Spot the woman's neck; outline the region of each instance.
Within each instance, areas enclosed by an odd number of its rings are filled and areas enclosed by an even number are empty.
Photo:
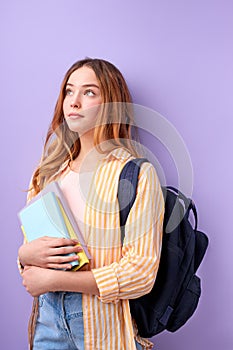
[[[97,164],[108,152],[109,147],[109,143],[105,142],[101,145],[101,149],[106,150],[106,153],[100,153],[94,145],[94,139],[93,135],[88,134],[90,135],[84,135],[80,138],[80,142],[81,146],[79,155],[78,156],[75,160],[71,162],[70,167],[73,171],[80,172],[86,172],[94,170]]]
[[[92,152],[95,147],[94,146],[93,136],[89,137],[88,138],[89,134],[88,136],[87,134],[85,138],[84,135],[80,138],[81,149],[80,147],[80,152],[78,156],[79,161],[83,161],[90,152]]]

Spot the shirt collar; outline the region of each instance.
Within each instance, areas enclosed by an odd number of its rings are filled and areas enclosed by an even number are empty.
[[[108,159],[114,158],[119,160],[123,162],[124,161],[131,157],[132,155],[128,150],[122,147],[118,147],[109,152],[103,159],[110,160]]]

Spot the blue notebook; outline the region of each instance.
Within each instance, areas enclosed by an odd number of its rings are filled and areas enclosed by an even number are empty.
[[[54,192],[48,192],[36,200],[28,205],[23,209],[19,213],[19,217],[24,229],[26,236],[27,241],[29,242],[40,237],[43,233],[43,236],[56,237],[60,237],[69,238],[69,234],[63,217],[61,214],[59,204],[56,196]]]

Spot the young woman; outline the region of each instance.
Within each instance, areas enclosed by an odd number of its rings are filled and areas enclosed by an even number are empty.
[[[136,199],[128,217],[125,229],[125,239],[122,247],[121,240],[117,194],[119,175],[124,165],[133,158],[139,156],[133,134],[135,129],[130,94],[123,76],[113,64],[104,60],[88,58],[77,62],[68,70],[62,83],[53,118],[46,139],[42,158],[32,177],[28,200],[37,194],[50,182],[54,180],[58,181],[74,215],[92,258],[87,266],[75,272],[71,270],[71,262],[79,257],[66,254],[80,251],[76,240],[43,237],[22,245],[19,249],[19,255],[23,284],[28,292],[35,298],[34,309],[30,324],[31,346],[34,350],[50,349],[63,350],[75,349],[82,350],[118,350],[151,349],[153,345],[137,333],[137,327],[130,314],[129,299],[138,297],[149,292],[153,285],[159,264],[164,207],[163,197],[156,172],[151,163],[143,163],[140,172]]]

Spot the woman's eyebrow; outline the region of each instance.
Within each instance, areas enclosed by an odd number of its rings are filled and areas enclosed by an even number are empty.
[[[80,86],[85,88],[89,87],[94,87],[99,89],[99,86],[93,83],[87,83],[89,84],[84,84]],[[72,87],[76,86],[76,85],[69,83],[67,83],[66,86],[72,86]]]

